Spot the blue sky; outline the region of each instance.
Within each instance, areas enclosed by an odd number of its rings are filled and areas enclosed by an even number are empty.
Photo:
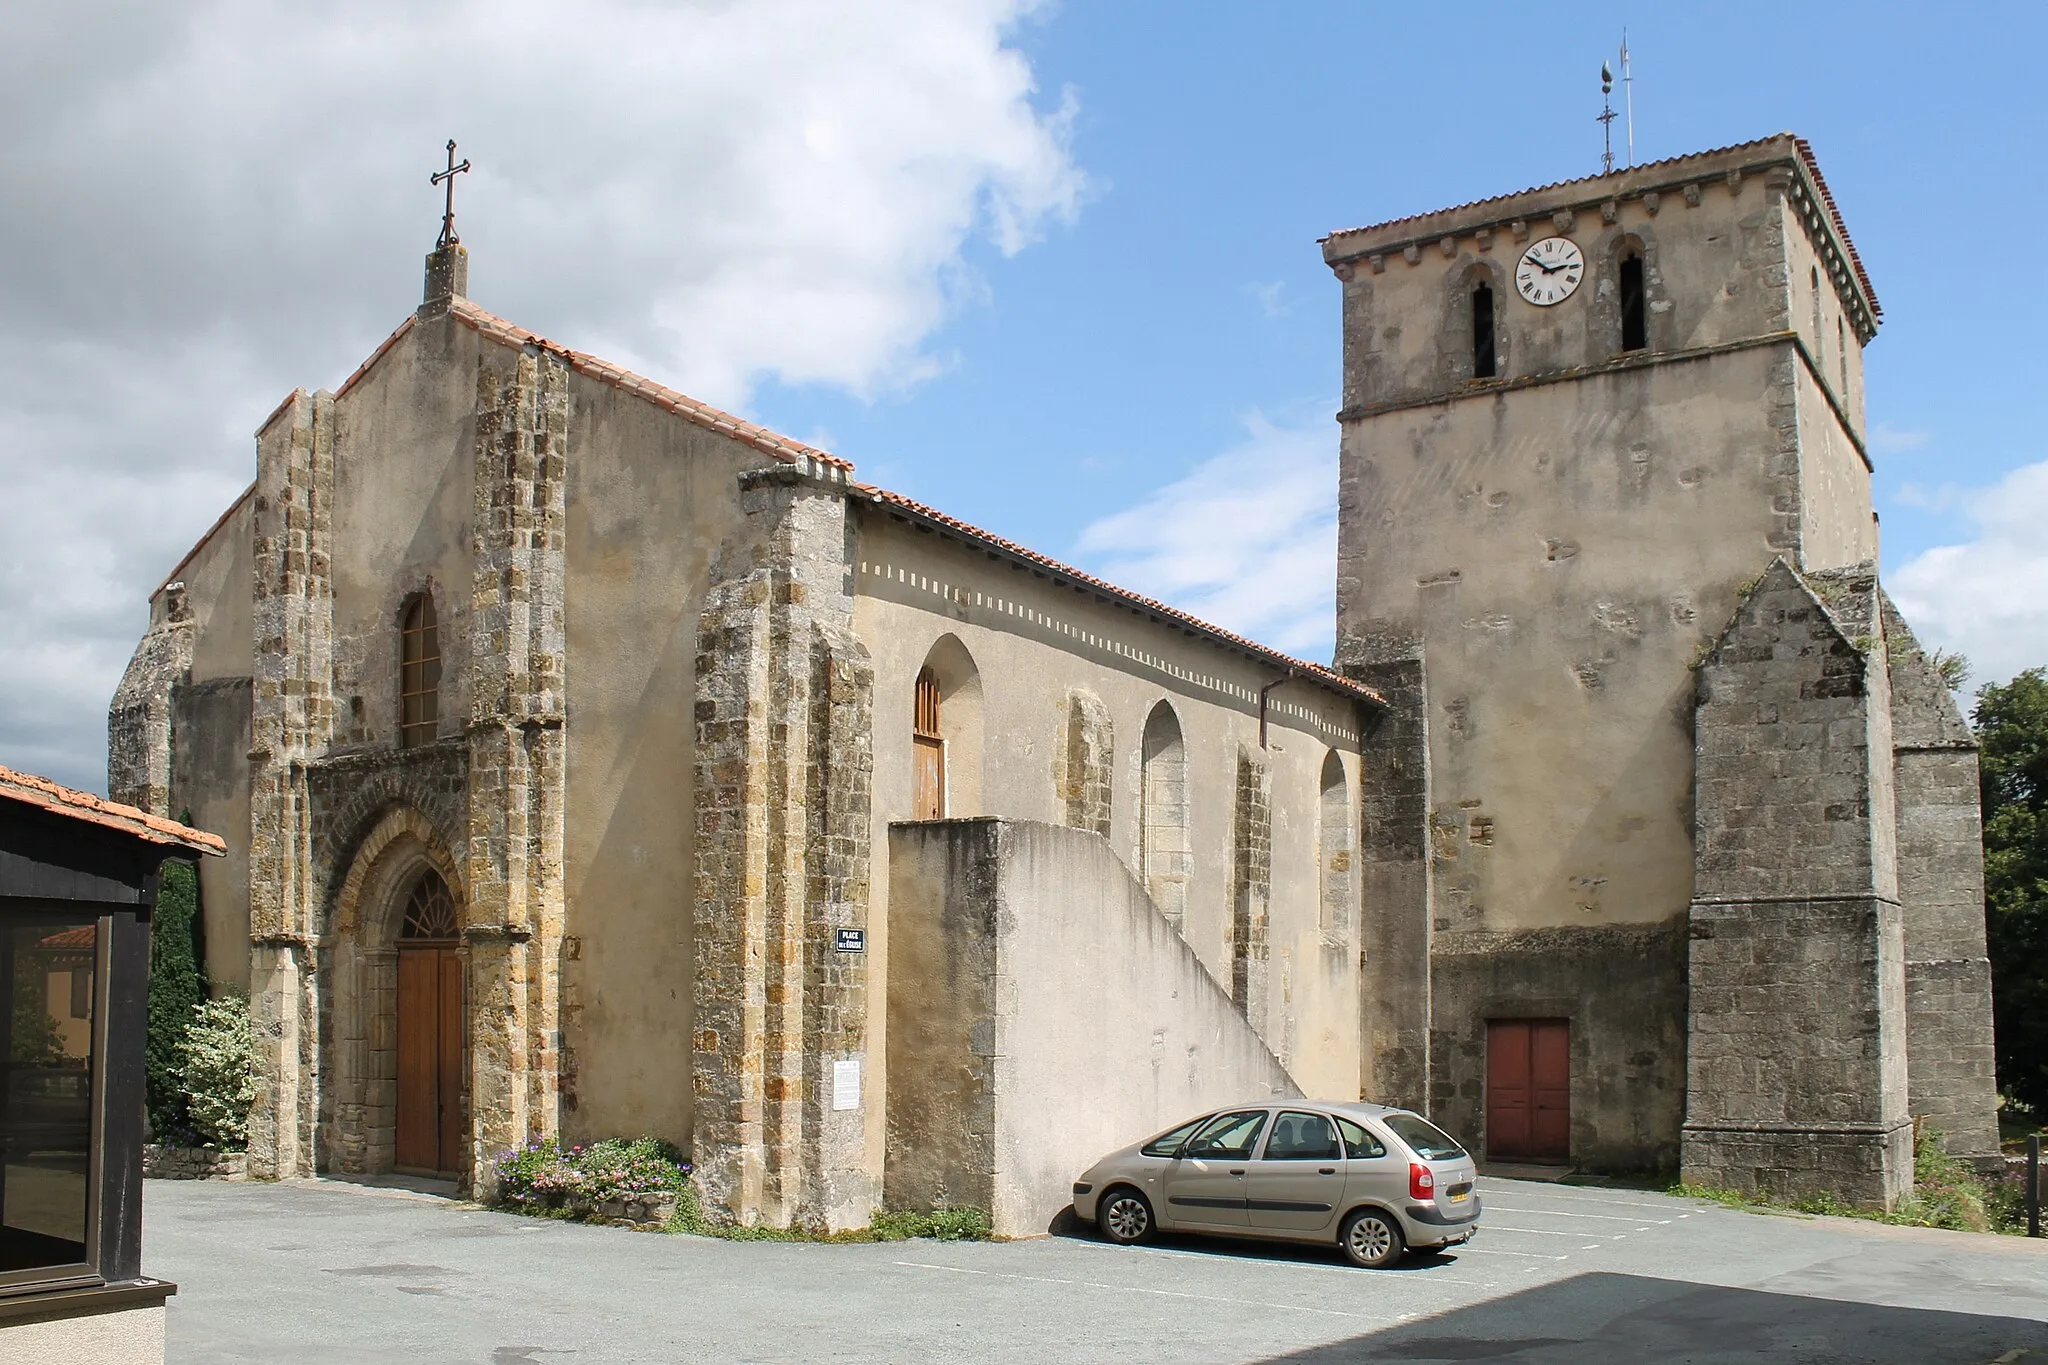
[[[853,458],[864,476],[1287,649],[1327,658],[1333,562],[1337,291],[1316,246],[1326,232],[1597,171],[1598,70],[1629,26],[1640,161],[1792,130],[1811,139],[1886,311],[1867,366],[1887,576],[1928,642],[1966,650],[1990,679],[2048,660],[2048,461],[2037,367],[2048,274],[2031,239],[2044,207],[2033,57],[2048,41],[2040,8],[1763,5],[1580,7],[980,0],[373,0],[335,8],[262,0],[82,0],[0,16],[0,476],[10,491],[0,565],[0,761],[98,788],[104,768],[104,708],[146,620],[146,595],[253,475],[252,429],[292,386],[336,386],[414,304],[441,203],[425,180],[452,134],[475,163],[457,204],[477,301],[511,319]]]

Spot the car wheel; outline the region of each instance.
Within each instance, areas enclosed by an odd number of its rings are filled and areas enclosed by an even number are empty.
[[[1150,1204],[1142,1194],[1129,1186],[1118,1186],[1104,1196],[1097,1212],[1098,1225],[1106,1239],[1118,1245],[1133,1245],[1150,1237],[1154,1229],[1154,1219]]]
[[[1380,1210],[1367,1208],[1354,1212],[1343,1223],[1339,1241],[1344,1254],[1353,1264],[1365,1268],[1385,1268],[1400,1260],[1404,1250],[1403,1238],[1398,1226],[1390,1216]]]

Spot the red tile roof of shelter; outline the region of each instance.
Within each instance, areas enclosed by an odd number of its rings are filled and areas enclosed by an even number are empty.
[[[45,936],[38,941],[38,947],[45,949],[89,949],[96,946],[97,926],[83,925]]]
[[[47,779],[0,766],[0,798],[12,800],[63,816],[111,828],[155,844],[177,847],[218,856],[227,851],[222,837],[201,831],[141,810],[63,786]]]
[[[1120,587],[902,495],[872,485],[853,484],[854,492],[1041,567],[1053,574],[1112,597],[1129,606],[1174,623],[1343,694],[1382,706],[1387,703],[1377,691],[1321,665],[1291,657],[1165,604]]]
[[[1762,148],[1789,138],[1827,212],[1874,317],[1881,317],[1882,311],[1870,280],[1822,172],[1810,143],[1803,137],[1787,132],[1759,139],[1634,165],[1611,173],[1556,182],[1330,233],[1323,241],[1385,229],[1445,213],[1458,212],[1528,195],[1579,185],[1589,185],[1623,175],[1634,177],[1643,172],[1675,167],[1689,161]]]

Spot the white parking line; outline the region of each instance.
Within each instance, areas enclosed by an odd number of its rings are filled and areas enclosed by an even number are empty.
[[[1587,1204],[1605,1207],[1632,1207],[1665,1210],[1690,1202],[1675,1196],[1662,1202],[1624,1200],[1583,1193],[1580,1187],[1554,1187],[1538,1197],[1549,1197],[1563,1199],[1583,1199]],[[1479,1187],[1483,1195],[1490,1189],[1509,1195],[1530,1192],[1526,1184],[1520,1182],[1510,1186],[1482,1183]],[[1693,1202],[1692,1206],[1695,1210],[1706,1207]]]
[[[1285,1303],[1253,1300],[1172,1290],[991,1271],[939,1264],[894,1261],[897,1266],[1038,1283],[1090,1288],[1245,1306],[1251,1306],[1351,1318],[1375,1318],[1379,1316]]]
[[[1507,1256],[1528,1259],[1536,1259],[1550,1261],[1567,1261],[1567,1256],[1520,1252],[1488,1247],[1480,1247],[1467,1244],[1456,1248],[1453,1254],[1457,1256],[1468,1254]]]
[[[1581,1231],[1563,1231],[1544,1229],[1521,1228],[1490,1223],[1482,1223],[1483,1230],[1489,1233],[1511,1233],[1568,1237],[1574,1237],[1600,1234]],[[1614,1234],[1613,1236],[1622,1236],[1626,1234]]]
[[[1644,1222],[1639,1215],[1612,1215],[1576,1213],[1554,1210],[1504,1206],[1491,1203],[1486,1205],[1487,1212],[1512,1212],[1571,1218],[1579,1218],[1609,1221],[1620,1221],[1639,1224]],[[1648,1221],[1655,1224],[1669,1224],[1673,1219],[1653,1219]]]

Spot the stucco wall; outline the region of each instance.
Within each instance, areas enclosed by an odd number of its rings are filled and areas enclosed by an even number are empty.
[[[17,1319],[0,1329],[0,1359],[43,1365],[164,1365],[166,1308],[160,1304],[75,1316]]]
[[[1800,455],[1801,567],[1809,569],[1827,569],[1876,560],[1878,552],[1878,525],[1871,501],[1871,472],[1813,372],[1802,364],[1797,368],[1796,393]]]
[[[694,665],[696,635],[711,565],[740,527],[738,474],[771,460],[580,374],[572,380],[571,456],[567,473],[567,753],[566,883],[568,948],[563,981],[566,1044],[563,1129],[573,1139],[653,1132],[687,1145],[691,1131],[692,824]]]
[[[982,819],[894,825],[890,831],[891,921],[899,968],[888,999],[893,1018],[885,1202],[896,1208],[983,1202],[1000,1236],[1043,1233],[1069,1201],[1071,1181],[1099,1156],[1209,1107],[1298,1092],[1280,1064],[1100,836],[1041,823]]]
[[[1189,947],[1227,994],[1233,981],[1232,903],[1239,755],[1262,765],[1271,810],[1263,986],[1247,1004],[1255,1026],[1311,1094],[1349,1099],[1359,1092],[1359,928],[1358,876],[1351,873],[1349,926],[1340,943],[1326,944],[1321,929],[1319,814],[1321,767],[1333,747],[1343,755],[1350,820],[1358,820],[1358,704],[1303,680],[1282,683],[1269,697],[1267,746],[1260,749],[1257,692],[1281,677],[1279,670],[1100,597],[892,517],[885,509],[859,501],[855,627],[875,660],[875,848],[885,848],[889,823],[913,817],[912,699],[916,675],[944,639],[943,657],[970,659],[978,681],[978,741],[948,741],[949,756],[979,748],[979,773],[953,782],[948,815],[1060,822],[1066,811],[1059,785],[1075,688],[1097,699],[1110,722],[1112,761],[1108,846],[1131,870],[1139,867],[1141,744],[1148,716],[1162,701],[1172,705],[1184,738],[1193,867],[1183,928]],[[894,968],[888,956],[887,878],[878,867],[872,910],[874,1056],[886,1052],[883,991]],[[872,1117],[872,1141],[880,1144],[880,1117]]]

